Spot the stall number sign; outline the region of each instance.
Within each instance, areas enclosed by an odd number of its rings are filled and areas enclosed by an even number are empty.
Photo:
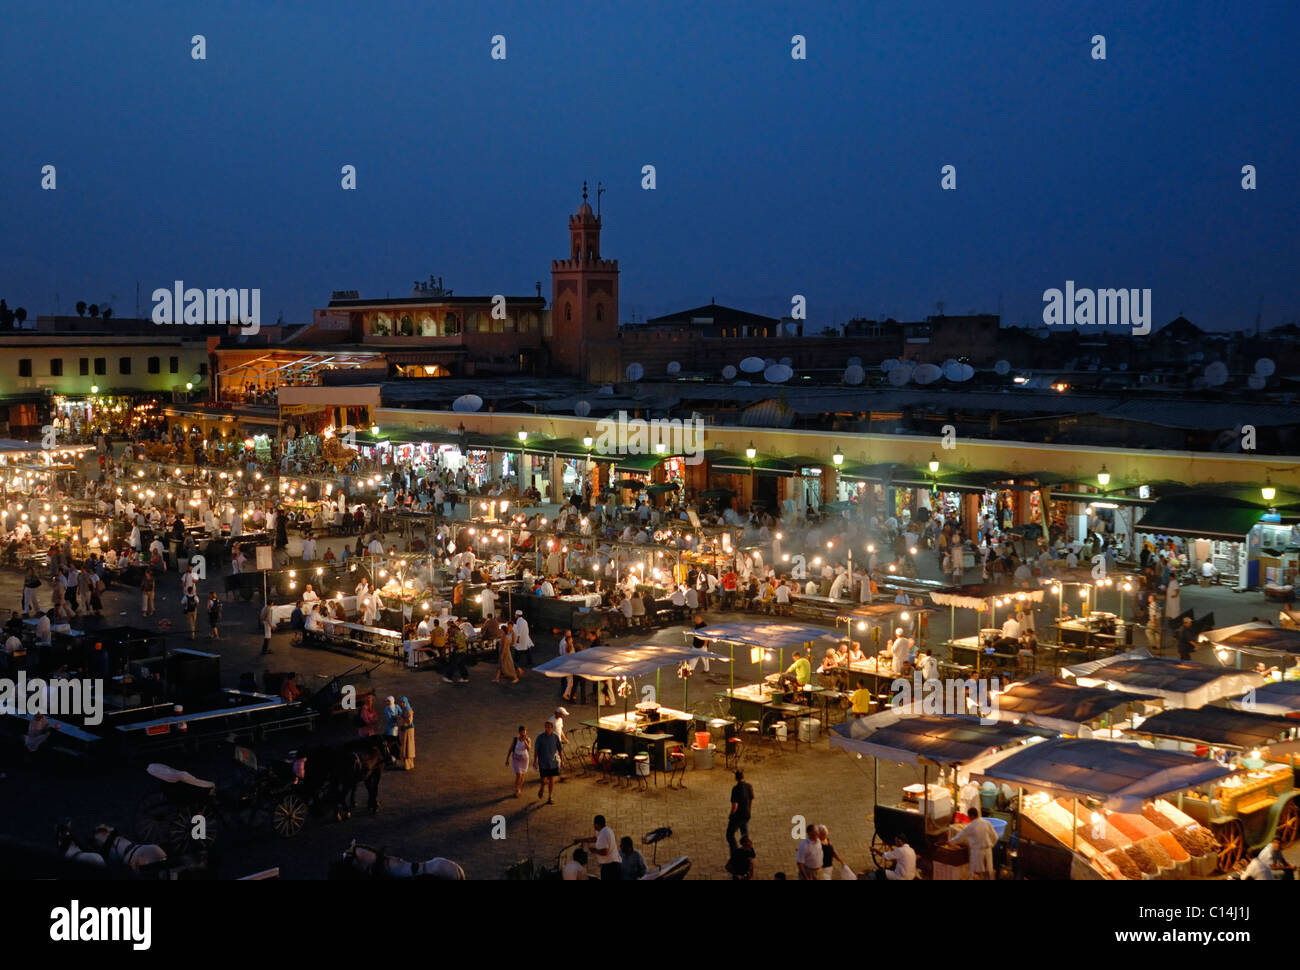
[[[256,546],[255,568],[258,570],[270,570],[272,567],[272,548],[269,546]]]

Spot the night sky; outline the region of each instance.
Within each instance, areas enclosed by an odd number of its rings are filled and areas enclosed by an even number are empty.
[[[180,278],[193,287],[261,287],[263,321],[305,322],[335,289],[358,289],[363,297],[408,296],[412,280],[440,274],[458,294],[550,295],[549,261],[567,256],[567,216],[578,206],[583,179],[605,183],[603,255],[620,260],[624,322],[716,300],[771,315],[789,314],[791,294],[807,295],[810,330],[857,315],[915,319],[934,312],[1002,312],[1008,323],[1039,321],[1047,287],[1151,287],[1157,326],[1179,313],[1215,330],[1300,317],[1300,136],[1295,59],[1300,3],[1269,3],[827,3],[433,2],[63,3],[8,5],[0,29],[0,109],[6,145],[0,156],[0,295],[36,314],[71,313],[76,299],[112,304],[118,317],[149,313],[151,290]],[[941,165],[957,166],[957,191],[940,191]],[[340,189],[342,165],[357,165],[357,192]],[[41,166],[57,165],[57,190],[40,189]],[[1242,165],[1257,166],[1258,190],[1242,191]],[[807,37],[807,60],[791,59],[791,35]],[[642,165],[657,166],[657,190],[641,189]],[[191,59],[191,35],[206,36],[207,60]],[[1090,37],[1105,35],[1107,60],[1092,60]],[[505,61],[489,57],[494,33],[507,40]]]

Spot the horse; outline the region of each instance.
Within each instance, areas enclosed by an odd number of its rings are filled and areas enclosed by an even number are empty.
[[[352,740],[338,747],[318,747],[300,752],[296,760],[295,771],[302,780],[309,802],[318,805],[322,798],[329,796],[333,798],[336,821],[350,818],[356,804],[356,786],[364,781],[368,794],[367,809],[372,815],[379,810],[378,792],[386,759],[382,735]]]
[[[167,861],[167,853],[163,848],[155,844],[136,843],[121,834],[112,826],[102,823],[94,830],[94,842],[99,852],[109,864],[126,867],[136,872],[144,868]]]
[[[101,854],[85,849],[72,833],[70,820],[56,824],[56,847],[61,857],[65,860],[102,869],[106,867],[106,860]]]
[[[453,861],[442,857],[436,857],[424,862],[410,862],[399,857],[388,855],[385,849],[360,844],[354,839],[338,860],[330,868],[329,879],[420,879],[462,881],[467,879],[463,868]]]

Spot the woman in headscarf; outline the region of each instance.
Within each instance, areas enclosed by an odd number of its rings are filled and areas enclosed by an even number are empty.
[[[374,706],[374,694],[367,694],[357,717],[358,735],[363,738],[375,736],[379,721],[379,715]]]
[[[503,676],[511,678],[511,683],[519,683],[518,673],[514,663],[512,647],[513,647],[513,631],[509,625],[504,625],[501,629],[501,637],[498,650],[498,670],[494,678],[494,683],[499,683]]]
[[[398,747],[400,728],[400,711],[393,696],[389,695],[386,699],[385,707],[383,711],[385,748],[390,765],[394,764]]]
[[[403,770],[409,771],[413,770],[415,759],[414,713],[408,698],[404,696],[400,700],[398,721],[399,733],[399,749],[398,756]]]

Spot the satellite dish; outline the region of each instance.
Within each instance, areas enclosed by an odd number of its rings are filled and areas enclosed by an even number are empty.
[[[737,370],[735,366],[731,365],[726,365],[722,371],[722,377],[726,380],[733,380],[737,374]]]
[[[764,370],[767,364],[762,358],[752,356],[744,359],[740,362],[739,369],[743,372],[752,374],[758,373]]]
[[[1005,376],[1010,372],[1011,366],[1008,361],[1001,359],[996,362],[994,366],[995,373],[1001,376]]]
[[[894,369],[898,367],[900,363],[899,359],[891,358],[883,361],[880,365],[880,370],[884,373],[889,374]]]
[[[791,357],[786,356],[780,359],[778,363],[788,367],[792,367],[793,362]]]
[[[742,386],[747,387],[752,386],[750,381],[746,380],[740,380],[735,382],[734,386]]]
[[[580,400],[575,404],[574,409],[575,416],[580,417],[587,417],[591,411],[591,403],[585,400]]]
[[[483,399],[477,395],[471,394],[465,394],[455,399],[452,405],[453,411],[465,413],[477,411],[483,406]]]
[[[793,375],[793,371],[791,367],[783,364],[773,364],[765,369],[764,374],[764,378],[770,383],[782,383],[789,380]]]
[[[625,374],[628,381],[635,382],[641,380],[644,374],[644,370],[641,364],[635,362],[628,365],[625,371]]]
[[[888,380],[891,385],[897,387],[901,387],[908,383],[911,377],[911,370],[903,367],[894,367],[888,373]]]
[[[911,376],[918,384],[927,385],[939,380],[943,375],[942,369],[936,365],[929,363],[925,363],[916,367]]]
[[[1261,390],[1265,388],[1266,384],[1266,380],[1265,376],[1258,374],[1253,374],[1248,377],[1247,385],[1251,390]]]
[[[950,366],[955,366],[958,362],[953,358],[947,358],[940,367],[946,372],[947,372]]]
[[[846,362],[848,366],[862,366],[862,358],[859,356],[851,356]]]
[[[850,364],[845,370],[843,377],[844,383],[854,386],[861,385],[865,378],[865,372],[863,368],[860,364]]]
[[[1213,387],[1221,386],[1228,381],[1229,373],[1227,365],[1220,361],[1216,361],[1207,366],[1204,373],[1204,378],[1208,386]]]
[[[1255,361],[1254,372],[1255,374],[1265,378],[1273,375],[1276,369],[1274,360],[1268,358],[1262,358]]]
[[[603,396],[613,396],[615,392],[613,386],[609,384],[606,384],[601,386],[597,393]]]
[[[666,370],[669,376],[675,376],[679,374],[681,370],[681,364],[677,361],[672,361],[667,366]]]
[[[952,382],[957,382],[962,381],[963,365],[954,360],[949,359],[942,367],[943,376],[948,380]]]

